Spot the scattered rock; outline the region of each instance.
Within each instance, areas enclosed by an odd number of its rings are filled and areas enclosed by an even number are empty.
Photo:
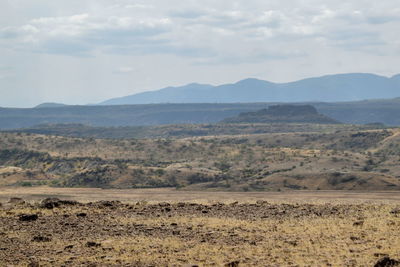
[[[286,241],[286,243],[292,245],[293,246],[297,246],[298,245],[297,241]]]
[[[360,240],[360,238],[353,236],[352,236],[349,238],[353,241],[355,241]]]
[[[387,257],[390,255],[383,253],[374,253],[374,256],[377,257]]]
[[[94,241],[89,241],[86,243],[86,247],[99,247],[102,245],[100,243],[92,242]]]
[[[120,201],[108,201],[102,200],[104,201],[100,201],[95,204],[97,204],[102,207],[116,207],[122,204],[121,203]]]
[[[180,231],[179,230],[175,230],[171,233],[174,235],[180,235]]]
[[[400,266],[400,261],[389,258],[391,257],[386,256],[379,260],[374,266],[375,267],[385,267]]]
[[[28,267],[40,267],[40,264],[39,263],[35,261],[31,261],[27,266]]]
[[[85,217],[88,215],[86,213],[82,212],[75,215],[78,217]]]
[[[36,221],[38,219],[38,215],[36,214],[22,214],[20,215],[19,216],[19,221],[29,222],[34,221]]]
[[[25,202],[22,198],[14,197],[13,198],[9,198],[11,199],[7,202],[9,203],[14,204],[25,204]]]
[[[68,250],[74,248],[74,245],[69,245],[65,247],[64,250]]]
[[[258,200],[257,199],[256,204],[261,206],[266,205],[268,205],[268,201],[262,200]]]
[[[393,214],[397,215],[400,214],[400,208],[396,208],[392,210],[391,209],[390,213]]]
[[[353,226],[363,226],[364,222],[365,221],[357,221],[353,223]]]
[[[164,210],[166,212],[170,212],[171,210],[171,208],[169,207],[165,207]]]
[[[226,267],[239,267],[239,265],[240,261],[233,261],[224,265]]]
[[[50,242],[51,240],[51,238],[43,236],[37,236],[33,237],[32,241],[35,242]]]
[[[42,208],[50,209],[57,208],[63,205],[68,205],[73,206],[79,204],[77,201],[65,200],[61,200],[57,198],[46,198],[40,203],[39,207]]]

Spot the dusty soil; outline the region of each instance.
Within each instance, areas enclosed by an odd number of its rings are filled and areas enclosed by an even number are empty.
[[[103,201],[82,203],[70,200],[49,199],[30,203],[20,199],[11,199],[0,206],[0,261],[3,265],[28,266],[80,266],[229,266],[373,266],[379,261],[396,263],[400,258],[400,204],[388,203],[364,203],[358,204],[340,203],[326,204],[306,203],[272,203],[267,201],[219,203],[163,202],[151,204],[143,201],[135,203],[122,203],[118,201]]]
[[[27,201],[38,201],[47,198],[54,197],[82,202],[91,202],[105,200],[118,200],[123,202],[134,203],[140,201],[145,201],[149,203],[168,202],[191,202],[207,204],[212,204],[216,202],[230,203],[235,201],[244,202],[255,202],[258,200],[263,200],[275,203],[280,203],[284,202],[289,203],[329,203],[333,201],[336,203],[364,203],[368,202],[379,203],[387,203],[400,204],[400,191],[359,191],[333,190],[329,191],[321,190],[316,191],[308,190],[300,190],[280,192],[225,192],[221,191],[217,192],[176,190],[172,188],[150,189],[110,189],[88,188],[58,188],[43,186],[41,187],[0,187],[0,202],[6,202],[13,197],[20,197]]]

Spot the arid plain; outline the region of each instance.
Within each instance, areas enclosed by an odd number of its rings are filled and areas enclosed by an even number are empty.
[[[2,188],[0,196],[0,260],[4,266],[221,266],[392,266],[386,263],[395,264],[400,257],[400,192],[361,192],[325,191],[232,193],[228,192],[185,192],[168,189],[111,190],[97,189],[39,188]],[[62,200],[47,197],[59,196]],[[9,199],[10,195],[22,197]]]
[[[187,137],[193,126],[170,126],[156,131],[176,132],[174,137],[139,138],[107,138],[57,136],[48,134],[8,132],[0,133],[0,263],[5,266],[260,266],[393,266],[400,262],[400,214],[399,129],[370,126],[286,124],[273,126],[273,132],[258,133],[260,126],[249,124],[235,127],[240,132],[230,135],[216,135],[213,129],[211,135]],[[203,131],[218,126],[204,126]]]

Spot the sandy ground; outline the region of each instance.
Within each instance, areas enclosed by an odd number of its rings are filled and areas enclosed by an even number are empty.
[[[272,202],[299,203],[308,203],[312,202],[327,203],[333,202],[338,203],[391,203],[396,204],[400,203],[400,191],[370,192],[340,191],[299,191],[277,192],[215,192],[193,191],[183,191],[172,189],[108,189],[86,188],[61,188],[39,187],[0,187],[0,202],[6,202],[12,197],[19,197],[29,201],[35,201],[50,197],[56,197],[62,199],[74,200],[82,202],[87,202],[105,200],[117,200],[128,203],[140,201],[146,201],[150,203],[161,202],[196,202],[207,203],[222,202],[227,203],[236,201],[243,202],[254,202],[258,200],[264,200]]]

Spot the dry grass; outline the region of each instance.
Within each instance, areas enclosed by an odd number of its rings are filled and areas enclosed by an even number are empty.
[[[0,210],[0,262],[22,267],[34,261],[42,266],[177,266],[194,263],[200,266],[221,266],[230,262],[239,261],[241,266],[372,266],[381,258],[387,255],[395,259],[400,259],[400,198],[398,193],[356,193],[334,192],[270,193],[247,193],[231,195],[224,193],[180,192],[168,190],[123,190],[118,198],[131,204],[112,202],[100,202],[75,205],[62,205],[58,208],[46,209],[35,203],[4,203]],[[112,198],[117,191],[73,189],[69,193],[69,199],[85,199],[89,201]],[[46,196],[69,192],[43,188],[35,193],[25,188],[19,194],[32,201],[40,195]],[[18,219],[20,214],[38,214],[38,220],[23,223]],[[33,241],[35,237],[49,237],[48,242]],[[2,200],[13,192],[2,191]],[[99,245],[88,247],[86,242],[94,242]],[[238,198],[239,203],[231,202]],[[204,204],[190,204],[195,202]]]

